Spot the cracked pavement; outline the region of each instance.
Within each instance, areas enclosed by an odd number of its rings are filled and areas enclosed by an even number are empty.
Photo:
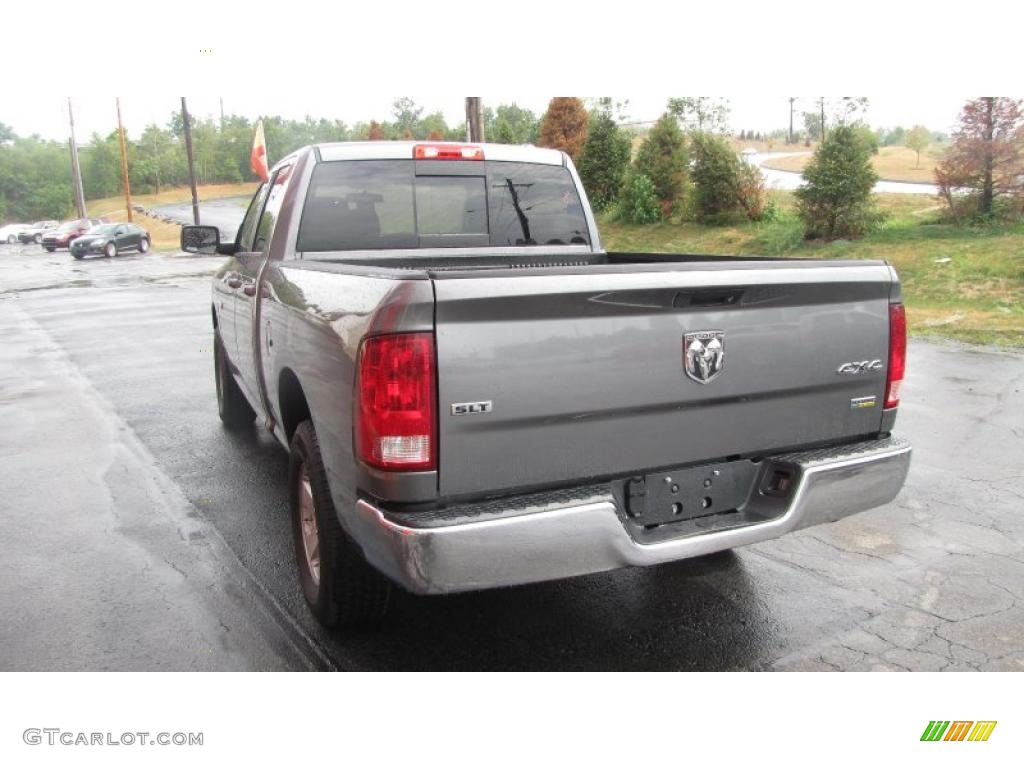
[[[349,633],[324,631],[307,613],[296,581],[285,487],[286,455],[262,429],[239,437],[224,432],[217,421],[210,350],[209,277],[218,261],[160,254],[74,262],[66,252],[48,254],[37,247],[0,246],[0,406],[6,425],[0,441],[0,552],[0,610],[8,619],[0,629],[0,669],[367,669],[1016,670],[1024,669],[1024,394],[1024,352],[912,340],[897,433],[913,442],[915,452],[906,488],[892,504],[844,520],[713,557],[496,591],[429,598],[400,595],[393,616],[380,628]]]

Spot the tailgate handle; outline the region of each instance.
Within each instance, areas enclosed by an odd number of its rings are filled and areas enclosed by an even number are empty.
[[[745,289],[713,289],[697,291],[687,291],[677,293],[673,301],[673,307],[678,308],[692,306],[697,307],[732,306],[740,304]]]

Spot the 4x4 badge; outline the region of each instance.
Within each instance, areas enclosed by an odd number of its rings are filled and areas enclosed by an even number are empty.
[[[724,331],[707,330],[688,333],[684,334],[683,345],[683,366],[687,376],[701,384],[705,384],[711,381],[722,371],[724,364]]]

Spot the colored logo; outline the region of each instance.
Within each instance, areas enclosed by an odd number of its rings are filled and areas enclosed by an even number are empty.
[[[987,741],[995,728],[997,721],[930,721],[921,737],[920,741]]]

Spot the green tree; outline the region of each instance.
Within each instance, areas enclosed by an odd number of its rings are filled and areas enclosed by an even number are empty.
[[[871,154],[875,155],[879,153],[879,142],[876,133],[869,128],[866,124],[859,122],[855,122],[850,125],[855,131],[859,139],[869,151]]]
[[[68,144],[60,142],[44,141],[37,136],[22,138],[16,136],[12,129],[9,140],[0,145],[0,205],[4,219],[19,221],[30,221],[47,218],[65,218],[72,206],[72,193],[70,179],[70,158]]]
[[[795,192],[798,212],[803,222],[806,239],[823,238],[828,240],[860,237],[868,233],[882,218],[874,206],[873,188],[878,179],[871,163],[871,152],[855,126],[841,124],[831,128],[803,173],[806,184]]]
[[[186,174],[184,151],[183,147],[173,139],[172,134],[152,123],[146,127],[138,143],[138,162],[136,166],[130,166],[130,176],[134,187],[137,191],[159,193],[162,186],[176,186]]]
[[[706,132],[725,132],[728,128],[728,121],[730,110],[727,100],[721,98],[704,96],[696,97],[674,97],[669,99],[667,107],[669,114],[676,118],[685,129]]]
[[[535,144],[538,140],[540,122],[531,110],[520,107],[514,103],[509,105],[499,105],[495,111],[484,110],[489,113],[490,121],[485,114],[485,135],[488,141],[509,144]]]
[[[658,120],[640,146],[634,164],[638,172],[646,176],[653,185],[664,216],[668,216],[674,205],[682,197],[685,187],[689,159],[687,151],[686,141],[676,119],[667,113]]]
[[[621,131],[609,113],[605,111],[593,111],[590,116],[587,137],[580,160],[579,169],[580,177],[593,209],[600,211],[605,209],[615,202],[626,170],[629,166],[631,150],[631,139]]]
[[[822,131],[822,124],[820,112],[808,111],[810,112],[803,112],[802,115],[805,131],[808,141],[817,141],[821,139]]]
[[[879,143],[883,146],[905,146],[908,133],[904,127],[897,126],[891,129],[879,129],[876,133]]]
[[[97,134],[93,134],[88,145],[80,150],[80,164],[83,190],[87,199],[105,198],[116,195],[122,190],[119,141],[117,132],[113,132],[103,138]]]
[[[915,125],[906,136],[905,142],[907,147],[916,152],[916,167],[920,168],[920,155],[923,150],[927,148],[931,141],[931,135],[927,128],[922,125]]]
[[[424,109],[416,104],[412,98],[408,97],[399,97],[392,102],[392,112],[395,118],[395,124],[396,134],[401,135],[407,131],[414,134]]]
[[[452,137],[452,132],[446,123],[443,113],[436,111],[425,116],[419,120],[414,130],[414,134],[417,139],[426,139],[434,136],[433,140],[441,140],[450,138],[458,138],[458,134]]]

